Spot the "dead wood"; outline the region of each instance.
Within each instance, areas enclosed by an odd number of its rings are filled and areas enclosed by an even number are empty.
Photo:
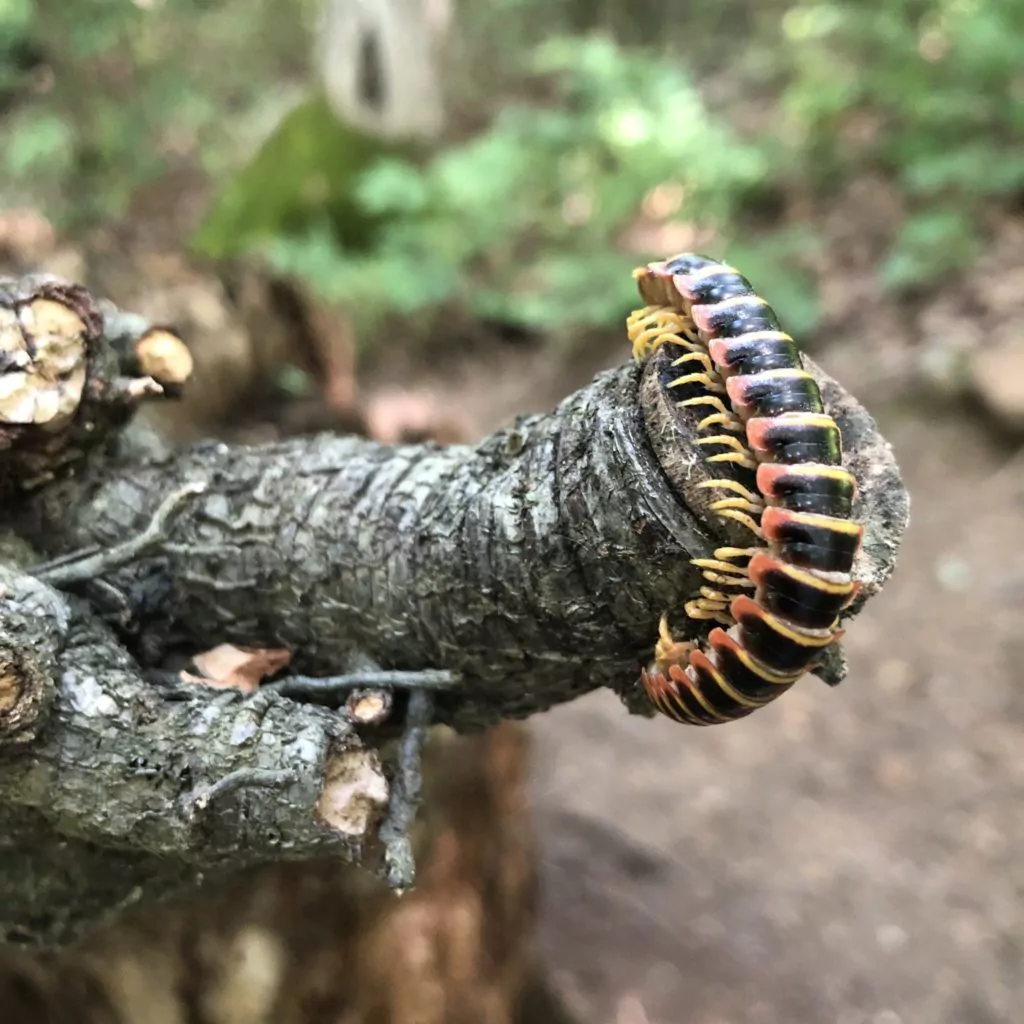
[[[535,714],[604,684],[638,710],[647,707],[635,683],[663,611],[677,609],[700,582],[689,561],[716,546],[715,528],[681,498],[695,461],[692,424],[658,392],[656,358],[643,372],[629,363],[601,375],[546,416],[525,417],[476,445],[383,445],[358,438],[321,435],[248,448],[208,442],[172,450],[127,427],[134,406],[165,391],[153,377],[140,377],[138,346],[124,344],[125,325],[79,289],[71,293],[86,376],[77,413],[54,428],[31,418],[12,425],[0,463],[7,534],[36,554],[11,557],[0,597],[1,661],[25,680],[7,691],[35,695],[3,735],[3,690],[0,682],[0,935],[23,944],[63,942],[118,908],[254,864],[327,855],[366,860],[384,837],[397,885],[411,873],[395,860],[419,788],[410,737],[391,742],[408,713],[466,731]],[[858,570],[867,600],[892,572],[908,504],[892,453],[863,407],[819,371],[826,400],[842,429],[867,534]],[[347,713],[350,692],[319,695],[269,686],[252,696],[185,683],[176,674],[193,656],[224,643],[286,649],[295,675],[372,683],[382,671],[449,683],[433,690],[384,685],[393,712],[386,722]],[[21,310],[59,294],[53,282],[27,278],[0,294],[26,342]]]

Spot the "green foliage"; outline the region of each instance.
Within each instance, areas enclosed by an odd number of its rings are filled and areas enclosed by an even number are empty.
[[[739,140],[720,119],[710,116],[693,81],[677,65],[618,47],[606,37],[554,37],[535,51],[530,70],[553,91],[550,103],[506,103],[485,131],[423,163],[380,160],[360,177],[354,196],[364,211],[378,219],[373,247],[364,252],[335,242],[323,223],[310,223],[302,235],[287,234],[266,251],[280,269],[300,275],[328,297],[359,307],[409,313],[450,301],[511,323],[544,328],[612,323],[637,300],[629,271],[639,258],[624,251],[622,239],[644,216],[644,202],[654,189],[670,187],[680,197],[672,209],[655,217],[654,229],[677,225],[711,230],[730,223],[743,196],[763,179],[767,164],[758,149]]]
[[[978,216],[985,200],[1015,198],[1024,187],[1024,78],[1021,74],[1020,40],[1024,34],[1024,6],[1017,0],[881,0],[869,5],[804,1],[793,5],[781,22],[786,45],[777,57],[789,79],[782,98],[793,140],[791,160],[805,161],[811,181],[849,179],[867,167],[880,168],[899,181],[913,214],[894,236],[892,249],[881,271],[883,281],[894,288],[925,283],[973,258],[978,240]]]
[[[880,281],[894,290],[927,285],[975,257],[983,209],[1016,200],[1024,189],[1024,82],[1019,54],[1024,22],[1021,0],[735,0],[681,6],[674,0],[503,0],[461,4],[446,75],[455,88],[453,127],[460,137],[431,155],[396,148],[335,121],[322,98],[308,94],[309,22],[317,0],[160,0],[0,0],[0,173],[2,205],[32,201],[63,226],[86,227],[121,216],[141,187],[178,166],[203,168],[216,196],[193,245],[215,258],[258,252],[326,297],[360,312],[418,314],[452,305],[534,328],[614,323],[636,300],[628,270],[640,260],[696,245],[743,267],[797,332],[812,328],[818,313],[813,289],[795,269],[820,242],[813,232],[751,218],[763,196],[828,196],[867,170],[896,182],[910,214],[892,227],[891,244],[878,269]]]
[[[244,5],[193,0],[163,0],[159,3],[134,3],[129,0],[0,0],[0,177],[3,203],[35,202],[60,226],[76,229],[103,224],[122,215],[137,191],[169,170],[199,160],[212,165],[225,162],[225,154],[245,144],[246,119],[262,105],[266,76],[277,81],[290,55],[307,47],[306,16],[313,0],[281,5],[274,0],[248,0]]]
[[[289,111],[253,157],[236,175],[229,177],[191,244],[200,252],[217,259],[251,252],[269,239],[301,236],[312,226],[327,228],[327,237],[337,245],[358,251],[371,242],[379,217],[373,209],[357,203],[353,190],[360,174],[384,156],[410,152],[410,147],[392,143],[353,126],[341,124],[323,97],[316,96],[302,102]]]

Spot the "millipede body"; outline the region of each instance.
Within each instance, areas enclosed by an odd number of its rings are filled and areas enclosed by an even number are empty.
[[[711,466],[721,466],[721,476],[697,485],[713,492],[710,512],[738,524],[751,537],[748,547],[720,546],[710,558],[694,559],[707,584],[684,606],[687,616],[716,623],[704,644],[675,641],[663,616],[652,665],[640,675],[646,692],[659,711],[685,724],[710,725],[741,718],[778,697],[821,662],[824,652],[842,636],[838,617],[858,591],[851,569],[862,538],[862,527],[851,519],[856,481],[843,467],[840,430],[824,406],[816,380],[804,368],[796,342],[782,330],[775,312],[735,269],[705,256],[687,253],[635,271],[644,307],[631,314],[627,325],[635,359],[643,362],[663,347],[668,358],[663,382],[677,405],[701,412],[697,441]]]

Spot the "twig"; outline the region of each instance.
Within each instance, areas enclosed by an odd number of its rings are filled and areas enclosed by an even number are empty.
[[[409,831],[420,805],[422,785],[421,755],[434,710],[434,695],[424,688],[411,691],[406,714],[405,730],[400,741],[397,774],[392,785],[387,815],[380,828],[379,835],[385,847],[384,861],[387,881],[390,887],[401,894],[413,887],[415,876],[415,862]]]
[[[174,518],[189,500],[205,491],[206,483],[194,481],[171,493],[159,506],[146,528],[135,537],[104,550],[96,544],[37,565],[29,570],[34,577],[54,587],[64,587],[70,584],[93,579],[120,568],[162,548],[167,541],[169,528]]]
[[[297,774],[289,769],[278,770],[243,768],[232,772],[224,776],[216,782],[193,791],[187,799],[188,807],[191,817],[203,813],[214,799],[242,788],[282,788],[297,781]]]
[[[393,688],[415,690],[436,690],[452,688],[459,682],[456,674],[446,670],[400,671],[377,670],[368,670],[327,677],[292,676],[264,685],[260,690],[275,692],[282,696],[297,699],[338,696],[356,688]]]

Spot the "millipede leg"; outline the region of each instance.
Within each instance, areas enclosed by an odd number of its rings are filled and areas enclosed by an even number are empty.
[[[673,343],[688,349],[692,352],[704,352],[704,347],[699,343],[693,322],[679,312],[662,307],[648,306],[633,313],[627,321],[627,332],[632,345],[633,358],[641,362],[650,357],[657,348],[666,343]]]
[[[729,463],[737,465],[750,470],[756,470],[759,464],[753,457],[735,452],[725,452],[708,457],[708,463]]]
[[[700,569],[705,580],[716,585],[740,589],[753,589],[757,586],[750,578],[745,564],[738,564],[739,560],[748,559],[760,549],[756,548],[722,547],[716,549],[712,558],[690,560],[691,564]]]
[[[709,602],[702,598],[696,598],[684,604],[684,610],[687,616],[694,619],[715,621],[727,627],[733,626],[734,621],[728,611],[728,607],[715,603]]]
[[[745,574],[746,571],[744,567],[737,565],[732,561],[727,559],[713,558],[708,559],[692,559],[691,564],[699,568],[714,571],[736,574]]]
[[[687,662],[690,654],[694,648],[694,643],[677,641],[673,637],[666,618],[663,614],[659,623],[659,637],[655,647],[655,659],[660,670],[664,673],[668,673],[672,665],[684,666]]]
[[[723,429],[738,432],[743,432],[745,428],[740,420],[732,411],[727,408],[720,398],[715,395],[702,395],[678,402],[676,406],[682,408],[686,407],[709,406],[717,411],[706,417],[697,424],[697,431],[703,431],[712,426],[719,426]]]
[[[744,498],[736,497],[717,499],[708,507],[713,511],[718,511],[726,509],[739,509],[750,513],[754,515],[758,515],[763,511],[764,507],[763,503],[759,502],[752,502]]]
[[[750,450],[736,437],[730,435],[720,434],[696,439],[695,443],[699,445],[718,444],[725,446],[742,455],[746,456],[750,456]]]
[[[735,508],[721,508],[715,512],[721,518],[727,518],[735,521],[746,527],[754,533],[757,538],[762,539],[764,535],[760,524],[755,521],[749,513]]]
[[[724,546],[715,550],[714,557],[727,561],[742,558],[751,558],[763,549],[757,546],[744,548],[740,548],[729,546]]]
[[[720,379],[717,374],[713,376],[709,374],[701,372],[684,375],[668,383],[667,387],[674,388],[690,384],[699,384],[708,390],[722,394],[726,394],[726,388],[724,384],[720,383]]]
[[[715,367],[709,355],[703,351],[694,351],[672,361],[670,365],[674,368],[689,363],[698,363],[706,374],[711,375],[718,375]]]
[[[716,413],[706,417],[698,423],[697,427],[698,431],[704,431],[716,426],[722,429],[731,431],[742,434],[745,429],[741,421],[736,417],[730,414],[724,415],[720,413]]]
[[[759,504],[763,506],[764,502],[761,496],[751,491],[737,481],[729,479],[718,479],[697,483],[696,489],[719,489],[731,491],[753,504]]]
[[[747,589],[756,589],[756,585],[749,577],[741,576],[728,575],[709,570],[702,571],[703,578],[709,582],[714,583],[720,586],[726,586]]]

